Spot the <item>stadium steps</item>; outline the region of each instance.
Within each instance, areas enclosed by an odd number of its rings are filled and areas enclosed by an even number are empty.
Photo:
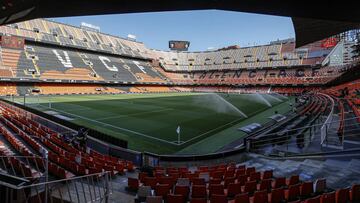
[[[4,124],[4,126],[6,126],[6,129],[11,132],[13,136],[23,144],[28,150],[34,154],[38,155],[38,152],[33,149],[33,147],[32,147],[20,136],[13,130],[12,129]],[[6,121],[10,122],[9,120]]]
[[[249,166],[253,166],[260,170],[258,171],[263,171],[271,169],[274,170],[274,176],[285,176],[287,177],[295,174],[299,174],[302,180],[312,180],[325,177],[327,180],[327,184],[329,187],[334,189],[339,188],[346,187],[353,184],[357,180],[360,175],[360,154],[352,155],[344,155],[343,157],[331,158],[325,158],[309,159],[311,158],[303,159],[294,159],[287,157],[286,160],[282,159],[268,159],[258,155],[254,154],[249,154],[248,160],[243,163]]]
[[[333,149],[342,149],[341,144],[339,140],[337,133],[339,126],[339,118],[338,114],[334,114],[333,117],[331,125],[328,128],[328,132],[329,132],[326,139],[327,140],[323,146],[323,147]]]
[[[292,129],[298,129],[291,132],[291,137],[284,143],[277,144],[272,146],[268,147],[266,152],[269,154],[278,154],[282,153],[291,154],[299,154],[313,152],[318,152],[320,148],[320,129],[315,129],[310,131],[303,126],[310,125],[316,121],[319,117],[314,118],[310,120],[307,116],[302,116],[287,125],[285,128],[277,133],[283,133],[287,132]],[[299,142],[303,142],[303,146],[299,146]]]
[[[0,125],[2,132],[1,141],[10,153],[10,155],[18,155],[22,156],[25,154],[29,156],[35,155],[30,151],[15,137],[13,130],[12,132],[1,120]],[[20,174],[25,177],[28,178],[35,179],[39,178],[43,175],[42,174],[39,169],[33,162],[36,160],[22,157],[13,157],[14,163],[12,160],[10,166],[11,164],[11,170],[15,169],[16,173]],[[10,168],[9,166],[3,165],[2,169],[3,168],[8,167],[9,170]],[[4,165],[4,159],[0,160]],[[9,155],[4,154],[7,156]]]
[[[55,199],[60,200],[64,202],[104,202],[104,199],[103,199],[105,191],[104,189],[105,179],[103,178],[93,183],[84,179],[68,182],[68,184],[60,184],[55,187],[53,187],[51,196]],[[134,196],[126,193],[124,189],[127,184],[127,178],[115,178],[119,180],[110,180],[109,183],[110,193],[109,202],[121,202],[119,203],[133,202]]]
[[[54,186],[53,191],[51,196],[54,198],[65,201],[66,202],[94,202],[104,196],[104,189],[100,184],[96,183],[93,185],[88,184],[81,181],[74,181],[76,182],[71,182],[64,185],[59,185],[55,188]]]
[[[266,153],[290,153],[299,154],[307,152],[316,152],[320,149],[320,144],[319,129],[312,130],[308,131],[308,128],[303,127],[314,125],[317,121],[323,122],[324,118],[323,111],[321,108],[328,109],[327,101],[324,97],[320,96],[310,102],[301,109],[299,116],[292,120],[288,122],[283,126],[277,130],[276,134],[280,136],[285,136],[287,132],[292,137],[285,142],[287,143],[282,143],[271,146],[264,149]],[[267,135],[271,141],[273,138],[274,134]],[[298,130],[291,130],[296,129]]]
[[[354,118],[358,117],[357,116],[353,111],[349,104],[346,102],[344,102],[344,106],[346,110],[347,113],[345,113],[345,133],[344,131],[345,136],[344,143],[344,147],[345,149],[349,148],[360,147],[360,135],[359,137],[360,131],[360,125],[357,119],[352,119]]]
[[[339,139],[338,131],[339,127],[339,121],[340,117],[335,113],[333,116],[333,121],[328,128],[328,132],[327,141],[323,145],[321,151],[332,151],[336,150],[349,149],[360,148],[360,137],[358,136],[360,131],[360,126],[357,120],[353,119],[354,120],[345,120],[344,131],[345,135],[344,145],[342,145]],[[287,144],[273,146],[273,153],[279,153],[279,152],[299,154],[304,153],[315,153],[319,151],[320,147],[320,132],[318,128],[317,130],[313,132],[311,137],[305,136],[306,140],[310,138],[312,140],[308,143],[309,140],[307,140],[307,143],[304,147],[295,147],[295,143],[297,143],[297,139],[296,136],[292,136],[291,140],[288,140]],[[344,115],[346,115],[345,119],[350,119],[356,116],[350,111]],[[321,121],[324,121],[324,118],[319,117]],[[344,108],[351,108],[345,105]],[[272,152],[271,148],[268,152]],[[311,120],[310,123],[314,123]]]

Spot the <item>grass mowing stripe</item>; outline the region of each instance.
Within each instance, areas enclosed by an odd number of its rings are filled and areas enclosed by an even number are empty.
[[[199,135],[188,140],[182,143],[185,144],[201,137],[207,134],[217,130],[224,127],[228,125],[230,125],[244,119],[243,117],[241,118],[240,118],[225,124],[217,127],[206,132]]]
[[[90,119],[86,117],[70,113],[62,110],[51,108],[51,109],[76,117],[93,122],[101,124],[104,126],[109,126],[113,128],[121,130],[135,134],[146,137],[148,138],[157,140],[163,142],[168,143],[174,145],[178,145],[176,144],[159,138],[153,137],[152,136],[141,133],[128,129],[115,126],[99,121],[95,121],[97,120]]]
[[[235,122],[235,124],[243,120],[244,120],[244,118],[240,118],[238,119],[237,119],[226,124],[218,127],[202,134],[191,139],[183,143],[184,144],[185,144],[190,141],[194,140],[211,132],[215,131],[224,127],[228,125],[234,124]],[[261,112],[268,110],[269,109],[262,110],[264,109],[261,109],[251,114],[249,118],[250,118],[255,115]],[[205,139],[203,139],[197,142],[195,143],[198,144],[199,144],[205,141]]]
[[[211,132],[215,131],[224,127],[228,125],[230,125],[238,122],[242,120],[244,120],[243,116],[242,118],[240,118],[230,122],[218,127],[211,130],[193,138],[185,142],[184,143],[184,144],[191,141],[196,139]],[[249,116],[252,117],[254,115],[264,111],[268,109],[262,110],[264,109],[261,109],[255,112],[251,115]],[[198,141],[201,142],[205,140],[200,140],[202,141]]]
[[[108,117],[97,119],[93,119],[97,121],[103,120],[106,120],[116,118],[127,117],[137,115],[141,115],[151,113],[155,113],[167,111],[173,110],[175,109],[169,108],[165,109],[163,109],[151,111],[136,113],[121,115]]]

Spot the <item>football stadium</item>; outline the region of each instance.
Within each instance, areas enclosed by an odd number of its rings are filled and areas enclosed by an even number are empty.
[[[101,1],[8,0],[1,2],[0,23],[0,198],[3,203],[68,203],[72,202],[171,203],[360,203],[360,75],[358,69],[360,65],[360,15],[355,8],[329,5],[327,10],[291,2],[280,4],[274,1],[197,1],[184,3],[180,1]],[[244,45],[233,45],[230,36],[226,46],[195,51],[196,41],[163,38],[166,32],[176,32],[168,28],[149,30],[150,41],[155,30],[167,48],[158,49],[138,40],[136,35],[121,36],[99,29],[111,25],[103,14],[121,14],[119,18],[129,15],[135,16],[145,12],[150,16],[165,12],[188,11],[187,15],[194,18],[197,12],[210,9],[236,13],[247,12],[269,18],[265,15],[288,17],[295,32],[293,37],[280,39],[276,35],[270,42]],[[101,18],[99,26],[84,22],[76,25],[58,17],[90,16]],[[253,30],[257,30],[255,17],[252,15]],[[207,37],[193,34],[201,42]],[[240,32],[254,32],[249,28]],[[127,23],[132,25],[136,20]]]

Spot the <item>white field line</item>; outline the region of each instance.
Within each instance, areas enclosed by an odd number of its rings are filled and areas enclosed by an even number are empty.
[[[154,137],[138,132],[134,131],[129,129],[123,128],[109,124],[99,121],[95,120],[82,116],[74,114],[64,111],[52,108],[50,109],[55,109],[53,110],[58,111],[72,116],[76,117],[93,122],[101,124],[104,126],[109,126],[116,129],[122,130],[128,132],[145,137],[156,140],[170,144],[175,145],[179,145],[174,143],[173,143],[169,141]]]
[[[138,132],[134,131],[129,129],[123,128],[109,124],[96,120],[92,119],[82,116],[70,113],[65,111],[52,108],[53,109],[60,112],[76,117],[93,122],[101,124],[104,126],[109,126],[113,128],[118,129],[135,134],[152,139],[167,143],[178,146],[180,146],[189,142],[193,141],[193,140],[203,136],[218,129],[230,124],[234,123],[245,118],[240,118],[232,121],[223,125],[217,127],[199,135],[190,139],[186,141],[182,141],[180,144],[165,140],[148,135]],[[198,142],[202,142],[204,140],[202,140]],[[44,106],[47,108],[49,107]]]
[[[53,102],[50,100],[46,100],[36,103],[37,102],[28,103],[28,104],[32,105],[49,106],[51,104],[53,106],[58,105],[62,105],[62,102]],[[93,109],[79,105],[74,104],[70,104],[71,107],[69,108],[67,108],[67,110],[72,111],[78,111],[93,110]]]
[[[148,135],[138,132],[134,131],[129,129],[123,128],[109,124],[96,120],[91,119],[86,117],[74,114],[64,111],[52,108],[53,109],[60,112],[76,117],[93,122],[101,124],[104,126],[109,126],[113,128],[118,129],[135,134],[146,137],[152,139],[167,143],[178,146],[180,146],[205,135],[216,130],[225,126],[236,122],[242,119],[244,118],[240,118],[225,124],[208,131],[190,139],[186,141],[182,141],[180,144],[165,140]]]
[[[206,135],[206,134],[216,130],[225,126],[236,122],[244,118],[241,118],[237,119],[223,125],[215,128],[199,135],[190,139],[186,141],[181,141],[181,143],[179,144],[169,141],[154,137],[138,132],[134,131],[129,129],[123,128],[109,124],[96,120],[81,116],[64,111],[53,108],[49,108],[49,107],[45,105],[40,104],[38,105],[44,107],[47,109],[51,109],[76,117],[93,122],[101,124],[104,126],[109,126],[113,128],[118,129],[135,134],[152,139],[167,143],[178,146],[180,146],[189,142],[202,136]],[[157,111],[162,111],[171,110],[170,108],[168,109],[159,110]],[[205,139],[198,141],[198,143],[199,143],[203,142]],[[129,115],[120,115],[121,117],[130,115],[132,114],[127,114]],[[283,98],[287,98],[281,95],[279,96],[282,96]],[[149,113],[147,112],[142,112],[145,113]],[[86,109],[81,109],[84,110]]]
[[[126,114],[114,116],[106,117],[105,118],[95,119],[97,121],[110,119],[117,118],[132,116],[137,115],[141,115],[150,113],[154,113],[166,111],[175,110],[171,108],[168,108],[164,109],[157,110],[142,112],[138,113]]]
[[[92,110],[93,110],[93,109],[86,107],[81,107],[77,108],[65,108],[69,111],[77,112],[79,111],[83,111],[88,110],[86,111]],[[48,109],[49,109],[49,105],[37,104],[31,104],[31,106],[39,106],[44,107]],[[52,107],[51,109],[55,109],[56,108]],[[53,106],[53,104],[51,105]]]
[[[68,111],[76,111],[74,112],[83,111],[87,111],[85,110],[89,111],[94,109],[83,107],[85,108],[79,107],[81,108],[67,108]]]

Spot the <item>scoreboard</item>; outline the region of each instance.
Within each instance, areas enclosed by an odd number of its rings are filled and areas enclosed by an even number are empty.
[[[169,46],[170,50],[181,51],[187,51],[190,45],[190,42],[188,41],[180,41],[173,40],[169,41]]]

